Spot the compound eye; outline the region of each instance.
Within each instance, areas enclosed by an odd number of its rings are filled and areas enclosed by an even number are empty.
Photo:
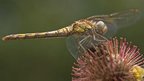
[[[96,24],[97,30],[100,32],[98,33],[105,34],[106,33],[108,29],[107,28],[106,24],[102,21],[98,21]]]
[[[98,28],[102,28],[106,26],[104,22],[102,21],[98,21],[96,24],[96,25]]]

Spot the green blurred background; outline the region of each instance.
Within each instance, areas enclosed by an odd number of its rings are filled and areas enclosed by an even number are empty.
[[[94,15],[103,14],[130,9],[131,8],[137,8],[142,10],[143,12],[144,8],[144,0],[0,0],[0,38],[5,35],[13,33],[37,32],[52,30],[57,29],[70,24],[74,21],[79,19],[88,17]],[[74,61],[75,61],[73,57],[71,56],[66,47],[66,43],[65,41],[66,37],[61,39],[51,39],[25,40],[11,41],[7,42],[3,41],[0,40],[0,81],[71,81],[71,69]],[[118,30],[117,34],[116,35],[120,37],[121,36],[125,37],[130,41],[137,45],[141,49],[141,53],[144,53],[144,20],[141,16],[141,20],[140,20],[136,23],[128,27]]]

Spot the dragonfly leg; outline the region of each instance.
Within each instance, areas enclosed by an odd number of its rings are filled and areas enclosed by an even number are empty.
[[[106,41],[108,41],[108,40],[105,36],[98,34],[98,35]]]
[[[108,39],[102,35],[101,35],[97,33],[95,36],[99,36],[94,38],[97,38],[94,40],[99,41],[107,41]]]
[[[90,36],[89,34],[88,36],[87,36],[81,40],[79,41],[80,49],[81,47],[83,51],[86,52],[86,50],[84,46],[83,45],[84,41],[88,39]]]

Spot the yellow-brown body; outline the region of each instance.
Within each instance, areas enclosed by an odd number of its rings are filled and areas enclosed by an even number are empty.
[[[81,34],[87,31],[88,30],[96,29],[96,24],[95,26],[96,23],[91,21],[85,20],[80,20],[75,22],[71,25],[57,30],[47,32],[33,33],[18,34],[14,34],[8,35],[2,38],[4,40],[11,40],[26,39],[31,39],[40,38],[44,38],[59,37],[64,37],[74,34]],[[105,33],[104,31],[103,33]]]

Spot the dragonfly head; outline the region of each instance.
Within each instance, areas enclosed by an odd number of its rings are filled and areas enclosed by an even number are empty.
[[[100,34],[105,34],[106,33],[108,29],[106,25],[103,21],[98,21],[96,24],[96,31]]]

